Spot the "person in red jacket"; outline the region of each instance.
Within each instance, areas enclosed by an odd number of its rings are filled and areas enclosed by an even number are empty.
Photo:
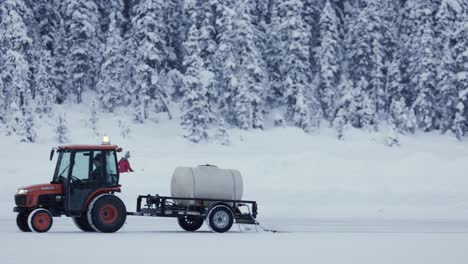
[[[118,163],[118,165],[119,173],[134,172],[134,170],[132,169],[128,160],[130,157],[130,152],[126,151],[124,158],[123,156]]]

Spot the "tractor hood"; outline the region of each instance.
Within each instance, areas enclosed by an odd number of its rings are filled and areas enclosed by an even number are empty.
[[[62,194],[63,192],[63,188],[62,184],[52,184],[48,183],[50,184],[40,184],[22,187],[17,190],[17,194],[27,194],[33,192],[40,192],[40,194]]]

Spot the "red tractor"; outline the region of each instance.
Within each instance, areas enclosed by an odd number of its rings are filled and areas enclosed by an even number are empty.
[[[39,232],[47,232],[53,224],[53,217],[66,216],[71,217],[78,228],[86,232],[116,232],[122,227],[126,220],[127,212],[124,203],[113,193],[120,192],[119,177],[116,152],[122,152],[122,149],[115,145],[111,145],[107,142],[103,142],[103,145],[67,145],[52,149],[50,156],[51,161],[55,152],[59,154],[53,178],[49,184],[34,185],[18,189],[15,198],[16,206],[13,211],[17,213],[17,225],[21,231],[28,232],[32,231]]]

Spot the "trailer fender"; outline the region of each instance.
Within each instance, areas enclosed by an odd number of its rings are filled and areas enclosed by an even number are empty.
[[[224,202],[218,202],[213,204],[207,209],[206,214],[206,218],[208,218],[209,213],[216,207],[220,206],[224,206],[228,208],[229,208],[229,209],[233,215],[234,217],[235,213],[234,215],[234,210],[231,206]]]

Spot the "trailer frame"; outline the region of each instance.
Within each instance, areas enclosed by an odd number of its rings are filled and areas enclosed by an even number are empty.
[[[171,217],[175,218],[189,216],[200,219],[206,219],[213,208],[220,205],[228,207],[231,211],[233,215],[235,223],[240,224],[247,224],[258,225],[258,222],[255,220],[258,214],[257,202],[248,200],[229,200],[223,199],[197,198],[177,197],[153,195],[147,194],[149,195],[139,195],[137,199],[136,212],[127,212],[127,215],[136,216],[167,217]],[[179,204],[175,201],[189,201],[193,203],[187,205]],[[242,212],[240,208],[246,208],[248,212]],[[143,205],[143,199],[145,202]]]

